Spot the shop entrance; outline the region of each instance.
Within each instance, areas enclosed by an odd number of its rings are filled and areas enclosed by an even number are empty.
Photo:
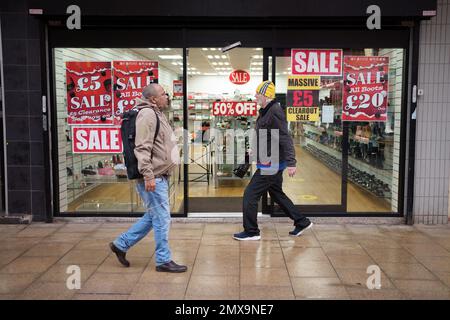
[[[242,161],[249,146],[249,130],[254,127],[257,116],[257,107],[254,101],[255,89],[263,79],[264,54],[262,48],[236,48],[224,53],[218,48],[188,48],[187,64],[188,68],[187,87],[189,146],[189,151],[187,155],[188,175],[189,212],[196,213],[214,212],[230,214],[242,212],[242,199],[244,190],[256,168],[254,164],[243,178],[237,176],[232,172]]]

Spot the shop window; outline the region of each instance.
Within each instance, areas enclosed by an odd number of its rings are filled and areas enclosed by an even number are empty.
[[[343,69],[340,75],[320,75],[320,88],[312,94],[317,94],[318,117],[310,120],[305,116],[289,122],[289,128],[295,143],[299,174],[293,180],[285,176],[284,189],[297,205],[342,205],[342,174],[345,169],[348,179],[346,192],[347,212],[398,212],[399,192],[401,117],[404,70],[404,49],[342,49]],[[278,99],[288,107],[292,103],[287,96],[288,77],[292,76],[291,49],[281,50],[276,59],[276,85]],[[343,143],[348,143],[348,167],[342,169],[342,153]],[[354,112],[350,118],[342,111],[349,110],[349,99],[354,100],[353,110],[358,110],[359,116]],[[365,112],[361,105],[367,101],[367,106],[379,106],[378,110],[386,110],[379,113],[375,111]],[[344,121],[348,126],[349,134],[348,141],[343,141]],[[350,81],[346,76],[350,72],[354,73],[354,81]],[[356,58],[352,60],[348,57],[364,57],[364,64]],[[346,87],[343,81],[349,81]]]
[[[171,106],[164,113],[174,130],[183,127],[183,104],[182,79],[183,70],[182,49],[164,48],[117,49],[109,48],[97,49],[85,48],[55,48],[54,53],[54,80],[56,91],[57,124],[56,129],[58,149],[59,209],[61,213],[114,213],[145,212],[133,182],[127,179],[124,163],[120,133],[121,114],[132,107],[135,99],[141,96],[142,88],[151,83],[160,83],[171,98]],[[171,175],[169,193],[171,213],[183,213],[183,185],[180,181],[183,174],[183,166],[179,165]],[[181,140],[178,147],[184,147]]]

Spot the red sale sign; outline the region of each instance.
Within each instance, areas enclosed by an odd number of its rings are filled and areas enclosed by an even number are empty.
[[[230,74],[229,79],[233,84],[242,85],[248,83],[250,80],[250,75],[247,71],[241,70],[235,70]]]
[[[73,153],[123,153],[123,148],[120,127],[72,127],[72,149]]]
[[[338,49],[291,49],[291,71],[293,75],[340,76],[342,75],[342,50]]]
[[[111,62],[66,62],[67,109],[68,115],[67,123],[70,125],[78,124],[79,125],[109,125],[113,123],[112,99],[111,92]]]
[[[116,119],[116,123],[120,123],[120,120],[123,113],[133,108],[135,104],[135,100],[137,97],[141,97],[143,88],[152,83],[158,83],[158,61],[113,61],[114,81],[114,114]]]
[[[257,116],[257,106],[256,102],[214,102],[212,112],[212,116]]]
[[[343,108],[342,121],[387,121],[388,89],[389,57],[369,56],[344,56],[344,74],[343,97]]]

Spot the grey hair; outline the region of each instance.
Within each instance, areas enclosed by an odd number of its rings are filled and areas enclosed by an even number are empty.
[[[142,92],[144,98],[148,99],[151,97],[159,95],[157,90],[160,85],[158,84],[151,84],[145,87],[144,88]]]

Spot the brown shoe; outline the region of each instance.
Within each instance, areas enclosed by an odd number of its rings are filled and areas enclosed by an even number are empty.
[[[156,266],[156,271],[161,272],[181,273],[187,271],[187,266],[179,265],[174,262],[175,261],[171,261],[162,265]]]
[[[111,249],[111,251],[115,253],[119,261],[123,266],[127,267],[131,266],[130,265],[129,261],[126,260],[126,252],[124,252],[119,249],[115,246],[113,242],[112,241],[109,245]]]

